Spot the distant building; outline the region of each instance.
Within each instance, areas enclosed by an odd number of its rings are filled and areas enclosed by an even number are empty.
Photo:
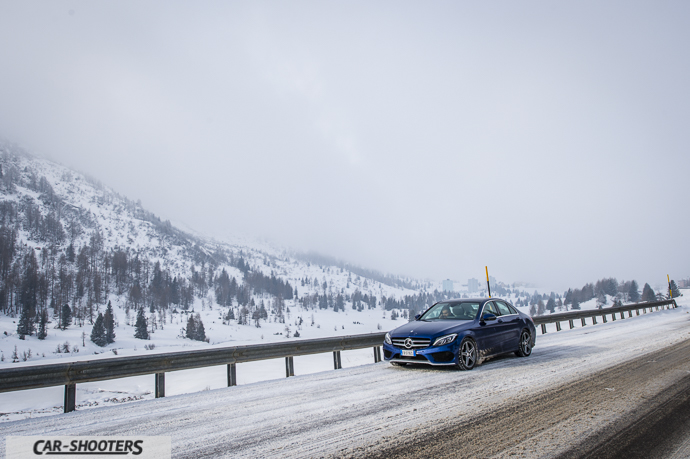
[[[447,279],[442,281],[442,287],[443,291],[452,292],[454,291],[454,284],[452,280]]]
[[[471,293],[478,292],[479,290],[479,282],[477,279],[471,278],[472,279],[468,279],[467,288],[468,288],[468,292]]]

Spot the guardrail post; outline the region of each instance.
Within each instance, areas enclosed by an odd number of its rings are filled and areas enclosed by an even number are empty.
[[[581,319],[581,323],[582,327],[586,326],[586,321],[584,317],[582,318]]]
[[[333,351],[334,367],[335,370],[340,369],[342,368],[341,363],[341,358],[340,351]]]
[[[606,314],[602,314],[602,319],[603,323],[607,323],[607,321]]]
[[[595,325],[597,324],[596,316],[592,316],[592,324]]]
[[[541,326],[541,328],[542,334],[546,334],[547,333],[546,328],[546,324],[542,323]]]
[[[155,373],[155,398],[161,398],[165,397],[165,374],[164,372],[162,373]]]
[[[228,387],[237,385],[236,372],[236,364],[234,363],[230,363],[232,364],[227,364],[227,383]]]
[[[636,309],[636,315],[639,316],[640,315],[639,310],[640,309]]]
[[[632,310],[628,310],[628,317],[631,318],[632,316]]]
[[[75,411],[76,407],[76,384],[65,384],[64,399],[64,413],[69,413],[67,412]]]
[[[617,320],[616,319],[615,312],[611,313],[612,322],[613,321]]]
[[[647,313],[646,308],[646,307],[641,309],[643,309],[643,314],[646,314]]]
[[[624,316],[624,311],[620,311],[620,318],[622,319],[626,318]]]
[[[381,350],[380,346],[377,346],[373,348],[374,356],[374,363],[377,363],[381,361]]]
[[[557,331],[561,331],[561,327],[560,322],[557,321],[556,324]]]
[[[289,357],[285,357],[286,371],[286,377],[294,376],[294,365],[293,358],[294,357],[290,356]]]
[[[570,329],[571,329],[575,328],[574,323],[572,319],[570,319],[569,322]]]

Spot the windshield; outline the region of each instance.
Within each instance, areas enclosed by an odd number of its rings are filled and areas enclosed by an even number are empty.
[[[438,303],[425,312],[420,319],[425,321],[440,320],[474,320],[478,311],[480,304],[476,302],[445,302],[441,303]]]

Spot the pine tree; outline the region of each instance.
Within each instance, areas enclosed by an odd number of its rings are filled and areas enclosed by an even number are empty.
[[[185,333],[186,338],[192,339],[192,340],[196,339],[196,324],[195,319],[193,314],[190,314],[188,320]]]
[[[641,300],[645,302],[649,302],[657,300],[656,299],[656,295],[655,293],[648,283],[645,283],[642,294]]]
[[[75,251],[74,246],[71,242],[70,244],[66,250],[67,259],[70,263],[74,263],[75,259]]]
[[[106,331],[104,324],[104,319],[102,313],[99,313],[93,326],[90,338],[92,342],[100,347],[107,346]]]
[[[135,332],[134,337],[140,339],[149,340],[149,335],[147,327],[148,327],[146,319],[144,315],[143,308],[139,308],[137,313],[137,317],[135,325]]]
[[[550,311],[553,314],[556,308],[556,302],[554,298],[552,297],[550,297],[546,304],[546,309]]]
[[[573,294],[572,289],[569,289],[565,294],[564,303],[565,305],[569,305],[572,301],[573,297]]]
[[[206,341],[205,329],[202,321],[199,314],[194,315],[190,315],[188,320],[186,329],[185,336],[190,339],[200,341]]]
[[[206,341],[205,329],[202,321],[199,315],[197,313],[196,322],[196,335],[195,339],[199,341]]]
[[[34,331],[34,320],[31,308],[25,306],[22,309],[18,323],[17,330],[21,340],[27,335],[32,335]]]
[[[72,320],[72,312],[70,307],[67,303],[62,307],[61,316],[61,320],[60,327],[63,331],[64,330],[71,324]]]
[[[573,310],[579,310],[581,309],[579,300],[578,299],[574,294],[573,296],[571,308]]]
[[[39,327],[38,331],[37,336],[39,340],[44,340],[47,336],[48,313],[46,309],[43,309],[40,314]]]
[[[109,300],[104,317],[104,322],[106,342],[109,344],[114,342],[116,335],[114,331],[114,318],[112,306]]]
[[[676,284],[674,280],[671,280],[670,286],[672,299],[673,298],[676,298],[681,296],[681,293]]]
[[[606,295],[602,292],[601,291],[597,297],[597,301],[596,304],[598,309],[602,309],[604,305],[608,304],[607,303],[607,299]]]
[[[628,297],[630,301],[635,303],[639,301],[640,300],[640,296],[639,289],[637,282],[633,279],[630,284],[629,290],[628,293]]]

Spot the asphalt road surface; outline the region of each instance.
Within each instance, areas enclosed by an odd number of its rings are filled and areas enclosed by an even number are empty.
[[[592,458],[690,458],[690,339],[672,347],[649,354],[595,374],[546,391],[536,396],[505,405],[499,409],[440,425],[436,428],[411,434],[392,448],[361,451],[370,457],[392,458],[531,457],[557,457],[561,459]],[[587,429],[588,419],[604,418],[610,413],[620,412],[621,407],[627,408],[623,415],[593,431]],[[583,430],[581,442],[571,442],[566,451],[554,455],[551,446],[573,436],[579,430]]]
[[[319,458],[323,457],[424,458],[543,458],[618,457],[673,458],[690,457],[690,310],[680,308],[584,328],[539,335],[534,353],[528,358],[509,356],[492,359],[467,372],[424,366],[399,368],[384,362],[190,394],[96,408],[80,408],[71,413],[0,423],[0,458],[4,453],[6,436],[45,435],[129,436],[133,435],[170,436],[174,458]],[[32,397],[31,390],[17,396]],[[300,367],[296,357],[296,374]]]

